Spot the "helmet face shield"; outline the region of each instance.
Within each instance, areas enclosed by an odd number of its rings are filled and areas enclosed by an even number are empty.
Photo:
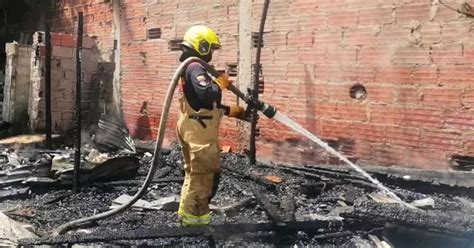
[[[210,53],[211,49],[211,45],[205,40],[201,40],[199,43],[199,53],[202,55],[206,55]]]

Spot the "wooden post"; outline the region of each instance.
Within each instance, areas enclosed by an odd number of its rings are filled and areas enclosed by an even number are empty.
[[[79,11],[78,16],[77,46],[76,49],[76,100],[75,113],[76,117],[75,140],[75,150],[74,169],[74,173],[73,192],[77,193],[79,185],[79,172],[81,160],[81,110],[82,112],[81,103],[81,89],[82,73],[81,69],[82,57],[82,48],[83,26],[83,13]]]
[[[254,69],[253,92],[252,92],[254,99],[258,99],[258,94],[260,74],[260,61],[261,47],[262,41],[267,12],[269,5],[270,0],[265,0],[259,29],[259,33],[257,45],[256,58]],[[256,163],[256,136],[257,116],[258,114],[256,108],[252,109],[251,122],[251,128],[249,154],[249,161],[252,166]]]
[[[52,121],[51,98],[51,52],[52,48],[51,41],[51,34],[50,30],[51,26],[51,20],[46,20],[45,33],[45,120],[46,142],[46,149],[52,149],[52,142],[51,138],[52,132]]]

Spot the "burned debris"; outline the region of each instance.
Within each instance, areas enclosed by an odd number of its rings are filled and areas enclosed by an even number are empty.
[[[370,195],[379,192],[376,188],[360,183],[350,171],[337,167],[332,170],[323,166],[308,168],[278,167],[262,164],[250,167],[244,157],[225,153],[223,161],[224,170],[217,195],[211,203],[214,219],[212,226],[199,228],[182,228],[176,222],[176,212],[181,184],[182,171],[178,165],[182,159],[177,147],[163,155],[163,163],[148,192],[139,203],[126,212],[64,235],[52,237],[47,232],[73,218],[78,218],[104,211],[132,195],[145,176],[147,156],[140,152],[141,168],[136,177],[125,180],[85,184],[77,194],[72,194],[69,189],[56,188],[40,193],[33,191],[29,197],[4,200],[3,212],[12,219],[29,224],[40,238],[19,239],[19,244],[24,246],[68,244],[119,245],[230,245],[234,244],[300,246],[375,247],[382,242],[392,247],[427,247],[432,244],[429,238],[435,238],[443,245],[430,247],[471,247],[474,224],[471,199],[439,193],[434,186],[432,192],[426,194],[388,184],[403,200],[410,202],[431,197],[435,204],[425,210],[409,210],[397,204],[374,200]],[[422,235],[416,243],[407,244],[407,238]],[[282,179],[277,183],[265,179],[269,175]]]
[[[0,200],[12,197],[25,196],[31,193],[32,188],[48,190],[52,187],[67,187],[72,184],[74,171],[74,150],[66,147],[62,149],[50,150],[40,149],[41,145],[45,140],[45,135],[22,135],[22,136],[7,138],[0,141],[0,146],[4,147],[4,151],[0,153]],[[83,153],[81,156],[80,175],[79,180],[82,184],[107,180],[128,179],[133,178],[137,173],[139,165],[139,160],[135,153],[131,153],[127,150],[123,150],[115,149],[115,153],[102,153],[90,145],[86,144],[83,148]]]

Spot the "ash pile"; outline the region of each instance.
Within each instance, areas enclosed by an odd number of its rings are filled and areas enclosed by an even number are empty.
[[[36,236],[19,239],[16,243],[23,246],[48,245],[137,246],[262,246],[266,247],[283,246],[301,247],[305,246],[318,247],[472,247],[474,238],[474,213],[472,188],[459,179],[473,175],[464,174],[457,176],[454,184],[441,180],[436,181],[422,175],[408,177],[406,173],[399,174],[373,170],[371,173],[388,186],[405,201],[417,206],[424,211],[402,207],[380,193],[377,188],[358,175],[341,166],[306,166],[290,167],[261,164],[250,166],[245,157],[228,153],[223,155],[221,180],[217,194],[211,202],[213,221],[209,227],[183,228],[178,224],[176,211],[183,177],[181,156],[179,146],[163,152],[161,165],[146,195],[128,211],[60,236],[52,236],[50,232],[60,225],[72,220],[102,212],[121,204],[137,191],[145,177],[151,160],[151,154],[142,148],[137,151],[140,166],[137,175],[133,178],[110,181],[91,181],[83,185],[78,193],[74,194],[67,188],[52,188],[45,192],[32,192],[28,197],[4,200],[0,208],[11,220],[24,225]]]

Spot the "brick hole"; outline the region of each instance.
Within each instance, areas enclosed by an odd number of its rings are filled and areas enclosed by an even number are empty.
[[[452,155],[448,160],[452,167],[456,170],[466,171],[470,171],[474,170],[474,156],[458,155]]]
[[[258,47],[258,43],[259,33],[257,32],[252,32],[252,45],[255,49],[256,48]],[[262,40],[261,47],[264,47],[264,40],[262,35]]]
[[[160,39],[162,34],[161,28],[152,28],[147,30],[147,38],[150,39]]]
[[[367,98],[367,94],[368,94],[364,86],[360,84],[354,84],[350,89],[350,97],[357,100],[364,100]]]
[[[180,45],[183,40],[181,39],[174,39],[169,41],[169,49],[172,51],[179,51],[181,50]]]
[[[231,76],[236,76],[238,75],[238,71],[237,64],[227,64],[226,69],[228,75]]]

